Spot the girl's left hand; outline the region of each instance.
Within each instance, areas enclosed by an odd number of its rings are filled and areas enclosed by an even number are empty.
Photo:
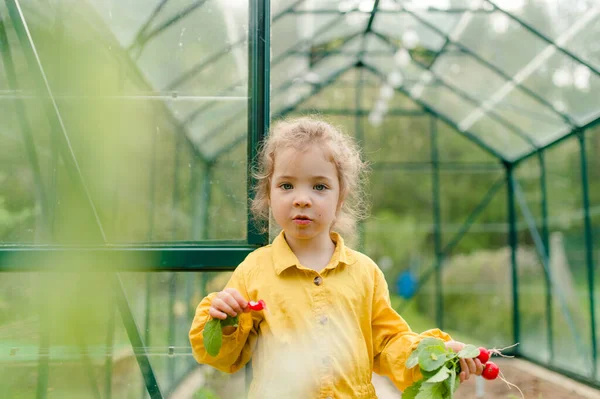
[[[460,382],[462,383],[468,380],[472,374],[478,376],[482,374],[484,366],[478,358],[473,359],[469,358],[467,359],[460,359],[461,373],[459,374],[460,378]],[[465,344],[457,341],[449,341],[445,343],[446,347],[452,350],[457,353],[465,347]]]

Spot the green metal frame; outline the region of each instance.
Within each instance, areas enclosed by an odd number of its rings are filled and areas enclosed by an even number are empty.
[[[106,238],[106,227],[97,211],[70,144],[69,136],[37,53],[18,0],[5,0],[31,75],[44,101],[44,109],[50,123],[53,145],[65,163],[72,183],[76,185],[95,222],[97,244],[84,247],[23,245],[3,246],[0,250],[0,272],[42,271],[46,270],[83,272],[100,267],[105,272],[115,296],[107,327],[104,396],[110,397],[115,319],[115,312],[118,308],[144,379],[143,391],[153,398],[162,398],[180,379],[175,374],[173,359],[168,359],[168,389],[161,391],[145,349],[150,343],[152,272],[146,275],[146,308],[143,337],[135,322],[118,273],[124,271],[170,271],[169,294],[170,305],[168,343],[173,346],[177,332],[172,310],[177,292],[177,271],[230,271],[257,247],[268,243],[268,235],[258,229],[252,218],[248,217],[246,241],[208,241],[211,188],[208,182],[218,158],[247,139],[248,176],[247,185],[248,201],[252,199],[256,182],[252,176],[258,147],[267,134],[271,117],[281,117],[297,111],[309,99],[329,87],[348,71],[358,67],[359,77],[356,86],[355,110],[323,109],[320,114],[354,116],[358,140],[364,142],[363,121],[369,110],[363,109],[362,94],[364,90],[363,73],[368,70],[385,83],[386,75],[365,61],[367,55],[381,55],[381,51],[369,51],[366,45],[369,36],[374,35],[388,44],[390,56],[399,48],[395,42],[375,29],[377,14],[405,13],[443,38],[444,43],[428,64],[413,60],[422,70],[431,73],[437,85],[448,89],[476,107],[483,109],[481,101],[431,71],[440,56],[448,52],[450,46],[504,79],[522,93],[564,121],[567,130],[551,142],[540,145],[517,125],[491,110],[485,110],[485,114],[531,146],[532,150],[515,158],[509,157],[487,144],[468,129],[463,129],[449,116],[439,112],[418,98],[411,98],[422,110],[391,109],[387,114],[398,117],[430,114],[431,153],[429,162],[381,163],[374,167],[408,170],[431,171],[433,233],[435,262],[420,278],[419,287],[435,275],[436,303],[436,322],[442,328],[444,321],[443,288],[441,278],[444,260],[501,188],[507,188],[508,241],[511,251],[513,338],[518,343],[521,336],[517,251],[519,239],[517,221],[518,209],[524,217],[542,264],[547,292],[545,297],[549,363],[531,358],[515,349],[514,354],[593,386],[600,387],[597,377],[598,356],[595,305],[595,269],[593,233],[590,211],[588,164],[585,139],[586,132],[600,123],[600,116],[581,126],[547,100],[457,41],[410,9],[382,10],[376,0],[364,30],[344,38],[344,45],[362,34],[362,41],[355,59],[320,83],[313,85],[310,93],[277,112],[271,111],[270,74],[273,68],[291,56],[304,55],[302,47],[340,24],[346,13],[336,9],[306,10],[297,9],[307,0],[297,0],[271,18],[269,0],[249,1],[248,62],[248,107],[225,121],[212,132],[225,129],[247,113],[249,132],[233,137],[231,142],[211,157],[202,154],[189,138],[187,128],[199,115],[210,111],[218,102],[208,102],[191,113],[185,121],[179,121],[167,111],[178,132],[175,151],[178,155],[184,140],[194,151],[191,191],[194,199],[201,195],[204,199],[194,211],[195,219],[200,221],[193,230],[193,241],[131,245],[108,245]],[[590,318],[590,375],[576,374],[555,364],[554,351],[552,296],[554,292],[549,264],[549,240],[546,163],[545,151],[569,139],[579,140],[582,196]],[[451,240],[443,247],[441,233],[442,226],[439,184],[441,170],[462,170],[471,168],[490,171],[503,170],[505,175],[493,185]],[[335,14],[333,21],[319,29],[312,38],[294,44],[271,62],[270,57],[271,26],[286,16],[295,14]],[[441,120],[496,159],[498,163],[479,163],[463,164],[440,161],[436,127]],[[15,107],[47,232],[51,236],[53,221],[53,192],[44,187],[31,130],[21,99],[15,99]],[[124,54],[141,81],[146,81],[130,57],[139,56],[148,42],[203,5],[207,0],[196,0],[150,32],[149,28],[169,0],[161,0]],[[523,197],[515,175],[522,162],[536,155],[539,161],[542,223],[539,231]],[[428,12],[451,13],[501,13],[544,42],[554,46],[562,54],[600,76],[598,69],[492,1],[486,0],[491,8],[474,10],[459,8],[445,10],[428,8]],[[222,50],[209,56],[167,85],[174,93],[187,81],[245,43],[245,38],[240,38]],[[10,89],[15,91],[19,88],[12,56],[3,22],[0,18],[0,50]],[[39,356],[38,398],[45,398],[49,371],[48,356]],[[180,158],[175,156],[173,208],[179,205],[178,168]],[[154,161],[149,170],[149,197],[153,199],[156,186]],[[148,242],[153,238],[154,211],[152,204],[148,217]],[[273,91],[274,97],[290,88],[296,77],[292,77]],[[343,47],[324,52],[319,62],[332,55],[349,54]],[[47,335],[40,336],[40,353],[47,353],[51,344]],[[204,177],[202,186],[197,185],[197,160],[202,163]],[[238,81],[220,92],[225,95],[244,81]],[[585,352],[583,342],[574,330],[579,351]],[[569,320],[569,310],[559,301],[563,315]],[[90,380],[96,398],[100,396],[100,389]],[[395,91],[411,97],[404,86]],[[80,342],[85,365],[85,341]],[[192,295],[188,279],[185,296]],[[151,150],[156,157],[156,136]],[[39,318],[44,323],[48,321],[43,311]],[[361,229],[361,249],[366,237]],[[89,258],[98,259],[94,265],[89,264]]]
[[[0,271],[74,271],[83,273],[95,267],[89,264],[89,259],[104,259],[95,264],[96,271],[99,265],[106,274],[144,380],[143,390],[153,399],[163,397],[146,350],[150,338],[149,325],[151,306],[150,295],[151,274],[147,275],[146,317],[145,322],[146,344],[136,324],[122,284],[117,272],[128,271],[222,271],[231,270],[244,259],[246,255],[258,247],[268,243],[268,235],[257,232],[254,221],[248,218],[248,239],[244,242],[180,242],[176,244],[142,244],[135,246],[107,245],[105,230],[80,170],[76,157],[71,147],[68,134],[48,83],[18,0],[6,0],[9,15],[28,63],[29,71],[46,101],[44,105],[52,130],[52,134],[73,184],[77,186],[96,222],[98,245],[85,247],[22,245],[1,247],[0,252]],[[250,3],[249,24],[249,72],[248,93],[249,125],[248,156],[250,160],[255,158],[257,147],[268,131],[269,117],[269,46],[269,2],[264,0]],[[114,334],[114,319],[111,315],[107,330],[104,391],[106,397],[110,397],[112,366],[112,345]],[[28,145],[31,166],[34,172],[39,169],[31,136],[22,104],[18,100],[16,104],[25,141]],[[11,55],[3,23],[0,27],[0,42],[3,60],[13,90],[17,89]],[[40,356],[37,398],[46,397],[49,371],[48,356]],[[86,354],[83,337],[81,339],[83,362],[90,378],[91,366]],[[50,343],[46,334],[41,334],[40,351],[47,354]],[[176,166],[174,179],[173,206],[178,206],[177,170]],[[171,309],[168,342],[173,343],[175,332]],[[170,382],[175,382],[174,365],[170,358],[168,365],[168,375]],[[204,210],[202,214],[203,224],[201,236],[206,237],[208,212]],[[176,275],[172,274],[170,300],[174,301]],[[152,208],[149,217],[149,238],[152,239],[153,213]],[[92,390],[97,398],[101,396],[99,389],[91,378]],[[150,168],[150,196],[154,191],[154,175]],[[254,182],[249,178],[248,185],[248,196],[250,199]],[[48,203],[45,193],[41,192],[40,197],[44,206]],[[186,15],[191,9],[177,15],[178,19]],[[135,268],[135,264],[143,264],[149,267]],[[36,186],[39,190],[44,187],[41,181]],[[213,163],[207,162],[207,171]],[[252,165],[249,161],[249,176]],[[181,144],[177,138],[177,148]]]

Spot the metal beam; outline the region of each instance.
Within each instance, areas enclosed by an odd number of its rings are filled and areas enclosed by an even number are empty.
[[[203,5],[208,1],[206,0],[198,0],[191,4],[181,11],[180,11],[156,28],[149,33],[145,34],[145,32],[140,38],[136,38],[136,42],[140,49],[149,41],[174,24],[187,16],[192,12]]]
[[[364,109],[359,110],[337,109],[327,109],[319,108],[314,111],[321,115],[346,116],[361,116],[359,117],[369,116],[370,110]],[[428,115],[428,113],[422,110],[408,109],[394,109],[386,111],[387,115],[402,117],[403,116],[411,117]]]
[[[435,115],[440,119],[453,128],[460,134],[480,147],[486,152],[504,162],[509,161],[502,154],[484,142],[476,135],[468,131],[461,130],[455,122],[447,116],[438,112],[419,99],[412,98],[413,101],[422,107],[428,112]],[[367,63],[363,66],[378,76],[382,81],[386,81],[387,77],[375,67]],[[399,91],[408,97],[411,97],[405,88],[399,87],[394,90]]]
[[[309,39],[300,41],[278,56],[274,58],[270,64],[271,70],[300,48],[331,29],[336,26],[340,19],[336,19],[333,23],[325,25],[315,32],[315,34]],[[211,101],[191,112],[187,118],[183,122],[184,125],[191,123],[194,119],[204,112],[205,112],[219,103],[216,99],[215,101]],[[219,95],[225,94],[234,88],[247,82],[243,79],[242,79],[235,82],[231,85],[220,92]],[[356,35],[352,35],[344,39],[344,43],[358,36]],[[222,125],[212,130],[212,132],[220,129],[224,126]],[[328,56],[326,55],[317,62],[320,62]],[[293,78],[288,81],[291,85]],[[234,119],[232,115],[229,122]],[[235,119],[239,119],[238,115]]]
[[[434,63],[436,62],[439,55],[446,47],[449,44],[456,46],[460,51],[471,56],[481,65],[491,70],[509,82],[536,101],[550,110],[557,115],[572,127],[575,127],[576,125],[569,115],[559,111],[556,107],[547,100],[530,89],[518,82],[511,76],[506,73],[483,58],[478,54],[472,51],[468,48],[458,41],[453,40],[434,24],[433,24],[411,11],[407,11],[411,16],[441,36],[445,37],[445,42],[442,48],[437,54],[434,60],[428,69],[430,70]]]
[[[467,128],[475,123],[488,112],[514,89],[514,82],[522,82],[530,76],[550,59],[559,47],[561,43],[565,43],[580,31],[600,14],[600,5],[593,8],[576,21],[567,31],[563,33],[554,41],[549,41],[549,46],[539,53],[526,65],[515,74],[512,82],[507,82],[493,94],[489,98],[484,104],[465,117],[459,124],[459,125]],[[512,14],[505,12],[510,18]],[[580,63],[586,64],[579,60]],[[516,17],[512,16],[513,20]]]
[[[514,161],[515,164],[519,163],[540,152],[542,152],[555,146],[568,139],[569,139],[578,134],[579,131],[587,130],[593,128],[597,125],[600,125],[600,115],[586,124],[580,127],[571,130],[567,133],[553,141],[541,147],[526,154]]]
[[[338,77],[349,70],[355,66],[350,64],[348,67],[343,68],[339,71],[333,75],[327,80],[321,83],[314,86],[312,92],[298,100],[291,105],[276,113],[272,115],[272,119],[279,117],[282,117],[291,112],[295,110],[299,105],[318,93],[335,81]],[[231,143],[225,146],[214,158],[218,158],[222,153],[227,153],[238,145],[242,141],[247,137],[245,133],[234,138]]]
[[[600,71],[589,63],[583,60],[562,46],[574,35],[574,33],[562,39],[554,41],[546,36],[529,24],[512,13],[497,5],[495,1],[485,0],[497,10],[516,22],[528,31],[558,50],[565,55],[578,63],[587,67],[598,76],[600,76]],[[600,12],[600,6],[596,6],[586,13],[586,17],[592,18]]]
[[[441,226],[442,220],[441,216],[440,195],[440,179],[439,160],[438,141],[437,120],[433,114],[430,118],[430,144],[431,150],[430,157],[432,165],[432,208],[433,232],[435,259],[435,266],[436,314],[436,319],[437,325],[440,329],[444,328],[443,306],[444,300],[443,294],[442,271],[443,256],[442,249],[442,239]]]
[[[166,85],[166,90],[175,90],[177,86],[178,86],[190,79],[210,65],[217,61],[234,49],[246,42],[246,37],[243,37],[212,55],[207,59],[194,66],[170,83]],[[273,25],[290,10],[307,0],[298,0],[286,9],[273,16],[272,21],[272,25]],[[241,84],[239,80],[233,87],[237,86]]]
[[[515,203],[515,188],[514,165],[507,163],[506,168],[507,200],[508,211],[507,215],[509,224],[508,241],[511,250],[510,254],[512,285],[513,315],[513,342],[520,342],[520,335],[521,331],[520,326],[518,285],[519,287],[517,253],[518,240],[517,225],[517,219]],[[518,354],[520,351],[516,348]]]
[[[584,219],[585,232],[587,276],[588,282],[588,290],[590,309],[590,325],[592,356],[592,363],[590,373],[590,378],[597,378],[598,362],[597,335],[597,331],[595,307],[595,272],[594,249],[593,232],[590,211],[589,184],[587,158],[585,136],[585,131],[581,131],[578,136],[580,149],[580,161]]]
[[[245,256],[258,247],[248,245],[243,242],[221,241],[216,241],[198,245],[192,242],[185,242],[132,246],[45,246],[33,245],[3,246],[0,250],[0,272],[54,271],[74,271],[78,272],[95,271],[109,272],[122,271],[137,271],[141,272],[154,271],[230,271],[236,265],[242,262]]]
[[[487,113],[490,119],[494,120],[528,144],[532,147],[537,149],[538,145],[534,142],[530,136],[529,136],[510,121],[490,110]],[[436,79],[443,86],[450,90],[459,96],[459,97],[468,102],[478,109],[482,108],[482,103],[457,86],[444,80],[442,77],[433,72],[429,71],[432,77]],[[389,45],[393,54],[399,49],[389,38],[377,32],[373,32]],[[413,59],[414,64],[417,65],[426,70],[428,66],[417,60]],[[414,97],[409,94],[412,98]]]

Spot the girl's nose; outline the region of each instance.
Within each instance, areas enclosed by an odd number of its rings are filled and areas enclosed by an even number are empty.
[[[310,206],[310,201],[309,197],[305,195],[300,195],[302,196],[297,196],[294,200],[294,206],[299,207],[305,207]]]

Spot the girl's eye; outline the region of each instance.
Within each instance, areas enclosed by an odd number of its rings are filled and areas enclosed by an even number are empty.
[[[285,190],[289,190],[293,188],[293,186],[289,183],[284,183],[280,185],[281,188]]]
[[[313,187],[318,191],[322,191],[326,189],[327,187],[323,184],[318,184]]]

